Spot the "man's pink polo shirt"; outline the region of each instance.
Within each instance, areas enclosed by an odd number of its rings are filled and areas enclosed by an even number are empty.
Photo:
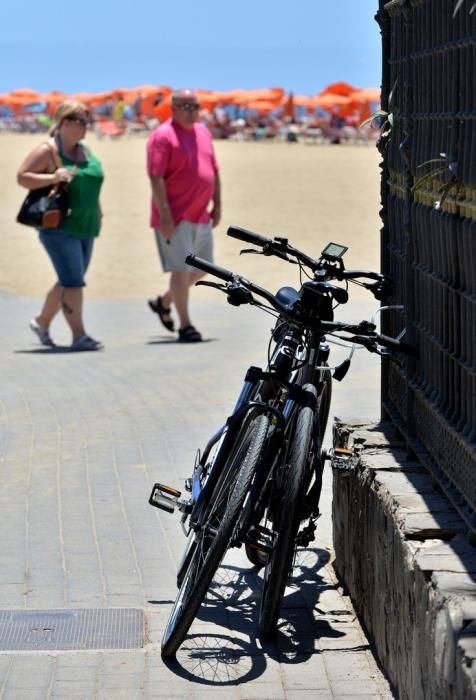
[[[149,176],[164,177],[169,204],[175,225],[184,220],[194,223],[208,223],[210,219],[208,207],[214,193],[215,185],[215,174],[219,171],[214,153],[211,134],[207,128],[198,122],[190,129],[183,128],[170,118],[153,131],[147,142],[147,168]],[[150,223],[153,228],[160,228],[160,217],[156,203],[152,198],[151,216]]]

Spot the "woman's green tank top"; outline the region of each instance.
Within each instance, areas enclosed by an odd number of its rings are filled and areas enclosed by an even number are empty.
[[[63,226],[62,230],[77,238],[86,239],[96,237],[100,230],[100,219],[99,196],[104,177],[103,170],[100,162],[85,145],[81,144],[88,157],[88,161],[78,162],[76,174],[68,186],[70,211]],[[76,162],[63,155],[60,150],[59,155],[64,166],[72,171]]]

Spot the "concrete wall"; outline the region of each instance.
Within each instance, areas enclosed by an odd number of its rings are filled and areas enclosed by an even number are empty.
[[[346,587],[375,647],[381,662],[402,699],[459,699],[476,698],[476,549],[468,545],[464,523],[418,462],[410,461],[390,424],[362,424],[337,421],[334,426],[334,446],[353,448],[358,456],[357,466],[351,473],[334,469],[333,494],[333,510],[335,569]]]

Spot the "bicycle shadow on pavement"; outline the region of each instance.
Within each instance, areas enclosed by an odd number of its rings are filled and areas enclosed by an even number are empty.
[[[331,556],[327,550],[315,548],[299,551],[292,586],[287,589],[276,636],[272,641],[260,639],[258,629],[259,606],[262,584],[261,575],[256,567],[245,569],[241,566],[224,563],[217,572],[204,602],[192,627],[192,633],[187,636],[173,661],[167,661],[167,666],[177,675],[197,683],[220,686],[238,685],[259,677],[266,672],[268,657],[282,664],[303,663],[325,650],[318,645],[325,640],[341,640],[339,652],[364,650],[362,646],[345,645],[346,630],[341,615],[352,616],[349,610],[323,610],[319,608],[320,598],[328,591],[337,591],[337,585],[325,570]],[[209,633],[211,624],[217,629],[216,633]],[[205,627],[206,631],[200,632],[199,627]]]

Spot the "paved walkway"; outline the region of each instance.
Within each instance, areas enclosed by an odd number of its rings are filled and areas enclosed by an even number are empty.
[[[330,475],[325,483],[324,514],[317,541],[299,560],[298,586],[288,589],[281,631],[275,645],[264,645],[257,636],[257,578],[240,549],[229,554],[217,575],[212,598],[201,611],[173,665],[167,666],[160,660],[160,639],[175,592],[175,571],[185,542],[177,517],[160,513],[146,504],[154,480],[180,486],[190,474],[196,450],[230,411],[248,364],[262,364],[272,319],[251,308],[235,309],[218,296],[197,303],[195,320],[210,342],[191,346],[179,345],[160,328],[143,301],[87,301],[87,317],[91,334],[100,337],[107,349],[100,353],[69,353],[64,347],[52,352],[36,344],[27,322],[37,309],[37,301],[0,294],[0,312],[3,330],[0,343],[0,603],[3,611],[97,609],[131,608],[146,612],[146,643],[138,650],[0,651],[0,700],[32,700],[47,698],[113,699],[230,697],[235,698],[393,698],[376,664],[348,599],[341,594],[331,568]],[[333,414],[378,416],[378,360],[359,353],[347,381],[337,386]],[[62,318],[52,328],[57,342],[69,342]],[[52,633],[46,624],[33,629],[39,640]],[[363,317],[370,307],[361,307],[359,312]]]

